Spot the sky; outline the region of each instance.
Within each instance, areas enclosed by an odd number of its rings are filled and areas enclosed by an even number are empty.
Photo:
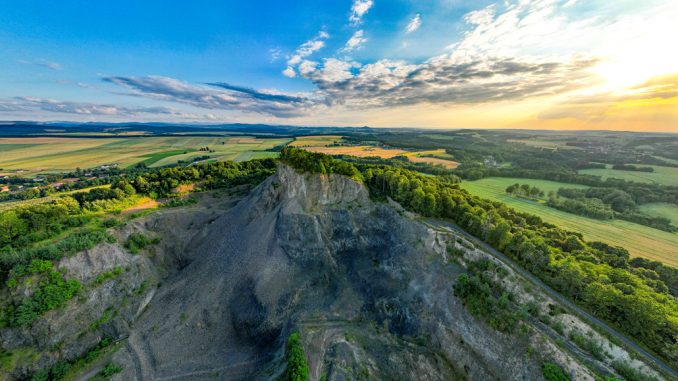
[[[0,120],[71,121],[148,121],[190,123],[262,123],[296,125],[449,128],[595,129],[678,132],[678,0],[531,0],[505,1],[427,0],[169,1],[118,0],[114,2],[61,0],[55,1],[21,0],[0,4]]]

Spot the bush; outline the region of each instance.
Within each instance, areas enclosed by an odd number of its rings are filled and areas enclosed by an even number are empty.
[[[61,273],[54,271],[50,269],[41,274],[37,289],[31,296],[23,298],[19,304],[10,309],[9,324],[16,326],[24,326],[29,325],[36,319],[47,311],[58,308],[62,306],[80,292],[82,288],[81,283],[73,279],[65,280]]]
[[[107,228],[112,228],[121,225],[121,222],[116,219],[112,218],[109,218],[101,222],[102,227]]]
[[[86,365],[91,363],[99,357],[103,349],[104,349],[113,343],[110,338],[104,338],[95,346],[91,348],[82,356],[76,359],[68,361],[60,361],[48,368],[45,368],[33,374],[30,381],[58,381],[64,379],[69,371],[73,369],[81,369]],[[96,376],[97,379],[107,378],[116,373],[122,371],[122,368],[109,362]],[[106,370],[106,374],[99,374]]]
[[[639,371],[627,364],[623,363],[619,361],[612,362],[612,366],[618,374],[622,376],[625,380],[630,381],[656,381],[656,378],[650,377]]]
[[[162,207],[169,207],[167,208],[192,205],[197,203],[197,199],[194,197],[189,197],[191,198],[184,199],[180,199],[176,198],[162,204]]]
[[[543,364],[542,369],[542,373],[544,377],[547,381],[570,381],[570,377],[559,365],[552,363],[547,362]]]
[[[293,332],[289,337],[287,343],[287,368],[285,372],[285,379],[288,381],[305,381],[309,380],[309,368],[304,353],[303,347],[301,343],[299,332]]]
[[[144,235],[140,233],[132,233],[128,238],[124,246],[133,254],[138,254],[142,250],[151,245],[156,244],[160,242],[160,238],[155,238],[151,239]]]
[[[482,273],[478,272],[474,274],[464,274],[460,275],[453,287],[455,295],[461,299],[472,315],[486,319],[490,326],[502,332],[513,332],[519,322],[523,317],[519,311],[513,311],[510,307],[509,301],[512,297],[502,289],[499,285],[484,277]],[[469,267],[470,271],[473,273],[475,267],[483,268],[484,265],[480,261],[480,265],[473,263]]]
[[[99,378],[108,378],[114,375],[115,374],[120,373],[123,369],[118,365],[114,363],[110,362],[108,363],[107,363],[105,367],[99,371],[96,375]]]

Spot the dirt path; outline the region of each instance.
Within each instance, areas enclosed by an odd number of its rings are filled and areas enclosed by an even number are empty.
[[[147,199],[149,200],[145,200],[139,204],[124,210],[122,212],[123,215],[131,214],[140,211],[148,209],[152,209],[156,208],[160,205],[158,201],[151,199]]]

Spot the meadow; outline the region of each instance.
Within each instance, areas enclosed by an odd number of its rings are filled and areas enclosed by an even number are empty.
[[[651,203],[649,204],[644,204],[639,206],[639,211],[648,215],[666,218],[672,221],[673,226],[678,226],[678,205],[666,203]]]
[[[289,138],[278,138],[264,139],[244,136],[230,137],[209,137],[187,136],[185,137],[131,137],[109,138],[69,138],[47,137],[25,138],[8,138],[0,139],[0,175],[34,176],[40,173],[49,173],[71,171],[77,168],[89,168],[113,164],[126,167],[142,162],[150,167],[157,167],[176,163],[180,160],[189,161],[197,157],[208,156],[213,160],[227,160],[242,161],[254,158],[275,157],[277,153],[266,151],[289,142]],[[213,152],[199,151],[207,146]]]
[[[587,169],[578,171],[581,174],[586,174],[600,176],[604,179],[609,178],[614,178],[637,182],[652,183],[663,185],[678,186],[678,168],[672,167],[645,165],[638,165],[646,168],[646,166],[654,168],[654,172],[650,172],[628,171],[611,169],[608,164],[608,168],[604,169]]]
[[[660,261],[671,266],[678,267],[678,234],[665,232],[660,230],[621,220],[602,221],[572,214],[551,208],[542,203],[508,196],[505,192],[507,186],[514,183],[527,184],[538,187],[547,193],[552,190],[556,191],[560,187],[574,188],[585,186],[540,180],[509,178],[487,178],[482,180],[462,182],[461,186],[473,194],[483,198],[500,201],[519,211],[537,215],[545,221],[568,230],[581,233],[588,241],[601,241],[612,245],[621,246],[628,250],[632,256],[642,257]]]

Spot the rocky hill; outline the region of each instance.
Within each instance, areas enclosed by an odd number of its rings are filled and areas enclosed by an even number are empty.
[[[453,291],[454,282],[464,270],[465,261],[484,255],[460,237],[431,229],[394,205],[373,202],[364,186],[344,176],[300,174],[282,163],[276,172],[236,204],[206,198],[195,206],[157,213],[130,224],[115,234],[125,237],[137,231],[162,238],[153,255],[132,255],[117,244],[105,244],[62,261],[59,266],[70,276],[91,283],[96,276],[119,267],[125,269],[119,277],[103,283],[64,309],[50,312],[30,329],[2,329],[0,335],[4,348],[38,348],[38,366],[47,366],[59,359],[78,356],[105,335],[121,340],[116,351],[107,356],[123,369],[112,378],[120,380],[226,380],[277,379],[286,371],[285,342],[291,332],[299,331],[313,380],[384,379],[436,380],[500,380],[509,379],[541,380],[544,359],[557,362],[578,379],[593,379],[590,369],[556,345],[551,344],[540,331],[527,329],[522,333],[502,333],[472,315]],[[0,378],[13,379],[32,371],[26,368]],[[449,258],[451,251],[461,252],[459,260]]]

